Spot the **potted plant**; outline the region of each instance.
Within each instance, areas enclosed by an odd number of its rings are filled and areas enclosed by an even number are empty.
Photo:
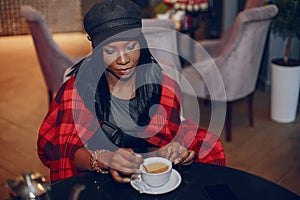
[[[300,72],[300,60],[290,57],[292,38],[300,38],[300,0],[273,0],[273,3],[277,5],[278,9],[278,15],[273,19],[271,27],[274,34],[279,36],[286,41],[285,48],[285,52],[283,58],[277,58],[272,60],[271,71],[271,116],[272,120],[283,123],[287,123],[295,121],[299,96]]]
[[[158,19],[169,19],[170,17],[170,9],[167,5],[162,2],[160,3],[156,6],[155,5],[154,12],[155,14]]]

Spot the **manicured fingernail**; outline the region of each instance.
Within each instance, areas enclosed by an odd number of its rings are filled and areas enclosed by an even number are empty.
[[[175,159],[177,160],[174,160],[174,163],[175,165],[179,163],[179,159]]]
[[[141,154],[137,154],[136,153],[137,157],[142,157],[142,155]]]
[[[124,178],[124,182],[130,182],[132,180],[129,178]]]

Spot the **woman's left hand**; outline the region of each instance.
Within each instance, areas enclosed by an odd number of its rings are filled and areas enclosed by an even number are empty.
[[[176,165],[177,164],[188,165],[192,163],[194,159],[195,155],[195,153],[193,150],[189,150],[177,142],[172,142],[162,147],[158,150],[158,155],[168,159]]]

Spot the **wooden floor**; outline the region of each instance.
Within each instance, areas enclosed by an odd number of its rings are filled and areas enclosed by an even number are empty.
[[[48,170],[42,165],[37,156],[36,151],[36,142],[38,129],[41,122],[47,111],[47,95],[45,85],[35,52],[32,40],[30,36],[17,36],[13,37],[0,37],[0,131],[0,183],[2,184],[0,188],[0,199],[7,199],[7,192],[3,185],[6,179],[10,178],[14,178],[25,171],[37,171],[48,176]],[[300,120],[299,115],[294,123],[286,124],[279,124],[270,120],[269,115],[269,91],[257,90],[254,103],[255,107],[255,125],[252,129],[248,124],[245,103],[241,102],[234,106],[233,127],[233,141],[229,143],[223,141],[228,166],[246,171],[260,176],[279,184],[284,187],[300,195]],[[87,54],[90,50],[90,46],[85,34],[77,33],[69,34],[55,34],[54,38],[66,53],[73,57],[78,57]],[[193,112],[195,104],[188,103],[190,97],[185,97],[184,109],[188,117],[194,118]],[[207,108],[200,101],[201,112],[205,113]],[[205,126],[206,119],[203,119],[203,126]],[[224,141],[224,133],[220,138]]]

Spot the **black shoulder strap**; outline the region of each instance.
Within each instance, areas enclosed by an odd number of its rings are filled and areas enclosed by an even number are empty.
[[[67,77],[71,76],[76,75],[79,70],[80,67],[82,63],[85,59],[84,57],[83,59],[82,59],[77,63],[73,66],[72,65],[71,71],[65,76]]]

